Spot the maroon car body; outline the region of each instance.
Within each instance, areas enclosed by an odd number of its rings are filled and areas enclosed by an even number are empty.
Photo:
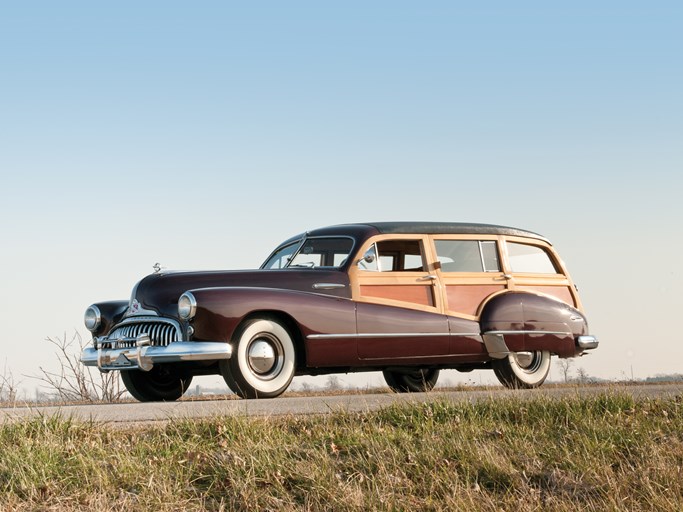
[[[598,346],[597,338],[590,335],[578,294],[563,263],[548,240],[538,234],[514,228],[480,224],[415,222],[354,224],[326,227],[298,235],[279,245],[258,271],[160,272],[145,277],[135,286],[130,300],[96,303],[86,310],[86,325],[93,334],[93,345],[83,350],[82,361],[103,371],[120,370],[127,389],[139,400],[173,400],[181,397],[195,375],[221,374],[230,388],[243,397],[274,397],[285,391],[294,375],[382,370],[389,387],[401,392],[432,389],[441,369],[493,369],[500,381],[508,387],[536,387],[547,377],[551,356],[574,357]]]

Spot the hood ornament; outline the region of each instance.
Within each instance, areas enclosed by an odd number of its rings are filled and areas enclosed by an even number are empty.
[[[153,265],[153,269],[155,274],[160,272],[162,269],[159,262],[158,262]]]

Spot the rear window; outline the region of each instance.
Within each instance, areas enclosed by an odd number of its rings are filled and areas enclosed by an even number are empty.
[[[555,274],[559,273],[552,259],[545,249],[537,246],[508,242],[507,244],[509,263],[513,273],[521,273]]]

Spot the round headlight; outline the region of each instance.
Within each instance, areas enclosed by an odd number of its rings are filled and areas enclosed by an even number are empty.
[[[197,304],[196,300],[194,296],[191,292],[186,292],[178,299],[178,313],[180,318],[184,320],[190,320],[195,316],[196,312]]]
[[[94,332],[97,330],[101,323],[101,313],[98,307],[92,304],[86,311],[84,317],[84,322],[86,327],[89,331]]]

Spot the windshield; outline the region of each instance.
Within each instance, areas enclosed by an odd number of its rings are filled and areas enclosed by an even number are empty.
[[[261,268],[265,269],[298,268],[316,268],[320,267],[337,268],[345,263],[353,246],[353,239],[346,237],[317,237],[296,241],[281,247],[270,257]]]

